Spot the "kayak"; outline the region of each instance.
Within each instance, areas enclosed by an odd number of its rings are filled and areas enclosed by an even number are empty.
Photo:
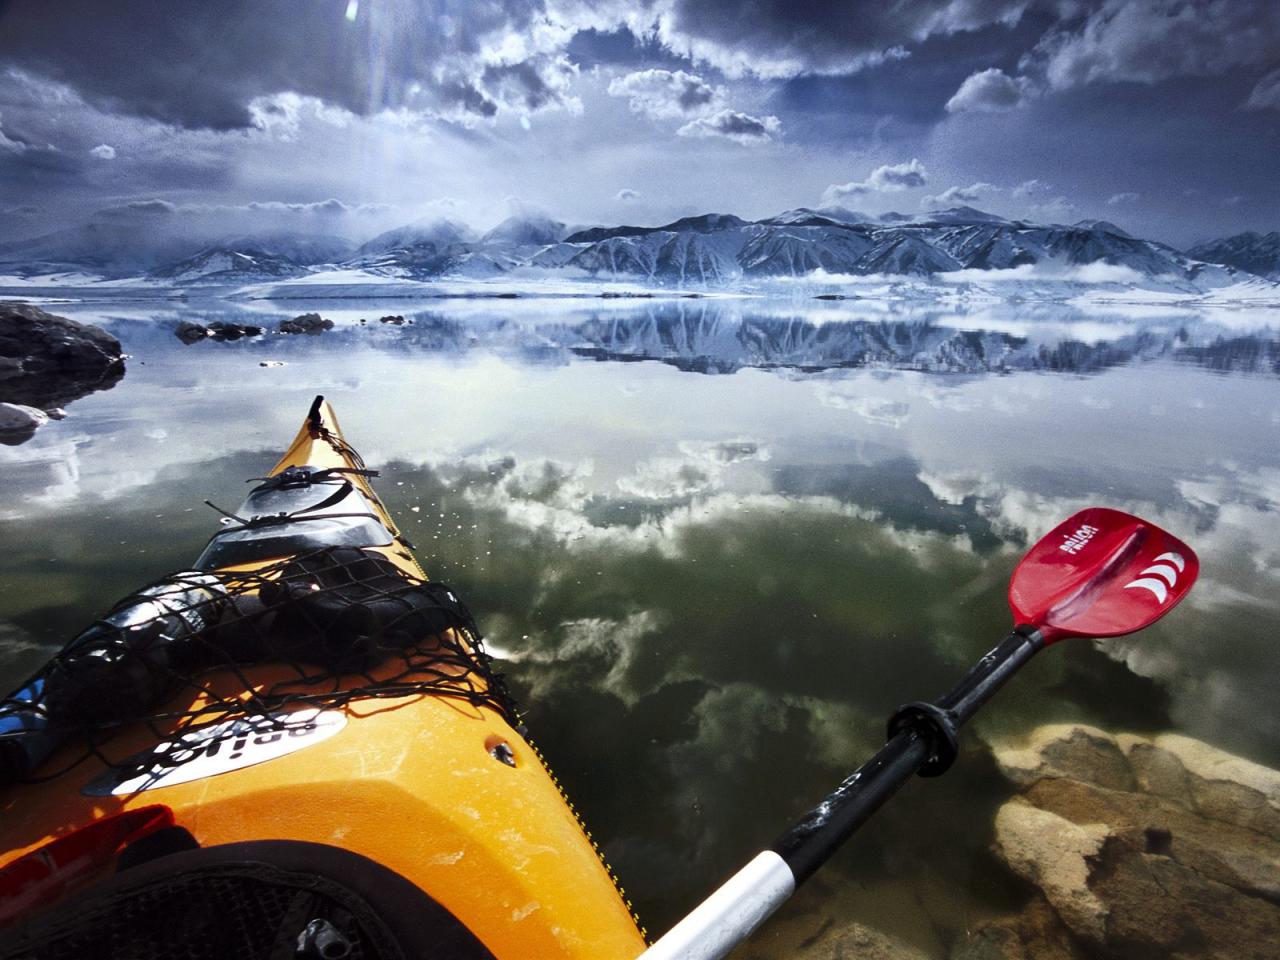
[[[306,957],[633,958],[645,951],[646,939],[619,885],[527,734],[461,603],[447,587],[431,583],[369,481],[373,474],[343,437],[331,405],[317,397],[293,442],[236,513],[229,512],[192,569],[139,594],[70,645],[60,661],[26,687],[45,705],[22,713],[11,696],[0,736],[27,767],[0,795],[0,956]],[[58,716],[84,735],[52,739]]]

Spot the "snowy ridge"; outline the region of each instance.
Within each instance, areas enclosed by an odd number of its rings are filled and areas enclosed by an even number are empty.
[[[1255,232],[1248,232],[1199,244],[1188,251],[1189,255],[1206,262],[1225,265],[1275,280],[1280,280],[1280,230],[1261,235]]]
[[[1243,266],[1280,271],[1280,234],[1246,234],[1184,253],[1162,243],[1134,237],[1109,221],[1087,220],[1068,225],[1009,220],[965,206],[910,216],[892,213],[874,217],[841,208],[797,208],[754,222],[720,212],[688,217],[660,226],[595,227],[571,232],[563,223],[541,215],[513,216],[481,236],[458,222],[442,219],[419,221],[384,233],[354,249],[340,238],[293,236],[233,238],[195,248],[172,238],[152,238],[102,222],[0,248],[0,272],[19,279],[60,274],[183,285],[306,284],[312,291],[324,285],[466,282],[541,286],[548,283],[637,283],[652,288],[768,293],[777,282],[811,283],[819,291],[869,297],[868,282],[881,284],[895,295],[941,298],[1032,296],[1060,300],[1099,290],[1122,298],[1143,290],[1164,296],[1197,297],[1227,288],[1251,298],[1280,298],[1276,287]]]

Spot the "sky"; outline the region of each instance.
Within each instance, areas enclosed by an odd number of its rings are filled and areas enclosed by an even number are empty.
[[[911,213],[964,204],[1009,216],[1063,224],[1094,217],[1179,246],[1240,231],[1280,229],[1280,4],[1269,0],[924,0],[908,3],[795,0],[158,0],[0,0],[0,208],[10,240],[95,220],[169,230],[175,224],[219,234],[288,230],[363,239],[405,222],[443,216],[483,230],[514,213],[541,212],[571,224],[656,224],[712,210],[755,219],[800,206]]]

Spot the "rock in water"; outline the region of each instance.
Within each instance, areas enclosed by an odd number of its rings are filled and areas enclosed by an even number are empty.
[[[190,345],[205,339],[209,336],[209,329],[204,325],[193,321],[183,320],[178,323],[174,330],[175,336],[185,344]]]
[[[206,326],[197,322],[184,320],[179,322],[174,331],[176,337],[186,344],[191,345],[207,338],[217,341],[234,341],[246,337],[260,336],[264,331],[262,327],[251,325],[243,325],[229,322],[215,321]]]
[[[279,329],[281,333],[294,334],[317,334],[333,328],[334,324],[332,320],[322,318],[318,313],[307,313],[296,317],[290,320],[284,320],[279,323]]]
[[[18,404],[0,403],[0,443],[7,445],[18,445],[31,438],[39,427],[48,422],[49,416],[37,408]]]
[[[1186,737],[1170,734],[1152,738],[1113,734],[1080,724],[1037,728],[1024,746],[996,751],[997,763],[1021,794],[1002,806],[997,814],[995,852],[1001,863],[1037,891],[1023,913],[985,924],[952,952],[953,960],[1018,960],[1043,957],[1159,957],[1174,960],[1272,960],[1280,943],[1280,773]]]
[[[120,342],[100,328],[48,313],[38,307],[16,303],[0,303],[0,401],[46,410],[67,405],[88,393],[113,387],[124,375],[125,367]]]

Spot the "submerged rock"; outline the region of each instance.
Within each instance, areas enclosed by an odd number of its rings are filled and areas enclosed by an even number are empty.
[[[1037,886],[1070,930],[1087,932],[1089,939],[1104,940],[1107,908],[1087,886],[1092,866],[1110,833],[1106,825],[1098,823],[1077,824],[1061,816],[1030,804],[1015,801],[1004,805],[998,812],[996,820],[996,846],[1001,859],[1019,876]]]
[[[100,328],[55,315],[28,304],[0,303],[0,401],[34,408],[41,411],[64,406],[89,393],[113,387],[125,374],[124,357],[118,340]]]
[[[292,334],[317,334],[334,328],[333,321],[322,317],[316,313],[307,313],[296,317],[290,320],[284,320],[279,323],[279,329],[281,333]]]
[[[840,921],[834,918],[843,914],[848,904],[833,909],[829,903],[821,910],[786,911],[766,922],[766,926],[731,955],[742,960],[929,960],[931,953],[890,934],[858,922]]]
[[[1076,957],[1109,956],[1249,960],[1275,957],[1280,937],[1280,773],[1187,737],[1170,734],[1150,738],[1112,734],[1084,725],[1060,725],[1036,729],[1025,745],[995,751],[999,767],[1020,792],[997,813],[995,852],[1002,864],[1036,890],[1032,902],[1019,914],[986,924],[952,952],[953,960],[993,960],[1049,956]]]
[[[805,942],[789,955],[790,960],[927,960],[928,954],[887,934],[860,924],[850,924],[828,930]]]

